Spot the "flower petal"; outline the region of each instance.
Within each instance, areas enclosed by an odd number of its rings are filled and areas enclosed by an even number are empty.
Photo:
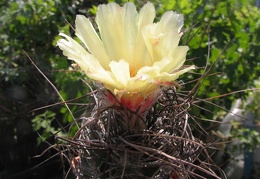
[[[102,67],[97,59],[92,55],[87,52],[80,44],[70,37],[62,33],[59,34],[67,39],[62,39],[58,40],[57,44],[61,50],[62,50],[64,55],[68,57],[68,59],[75,61],[86,74],[91,78],[98,81],[111,85],[115,85],[115,80],[110,72],[105,71],[103,67]],[[106,78],[103,77],[105,76]]]
[[[79,38],[84,44],[91,53],[98,59],[102,66],[106,69],[110,68],[109,67],[110,60],[106,52],[103,44],[93,27],[92,23],[86,17],[82,15],[77,15],[76,18],[76,34]]]
[[[195,69],[195,66],[191,66],[186,68],[173,73],[169,73],[165,72],[161,73],[157,76],[153,78],[155,81],[156,82],[160,84],[160,83],[163,84],[170,85],[172,81],[176,80],[179,76],[193,69]]]
[[[174,50],[175,52],[175,48],[178,46],[180,40],[180,36],[177,30],[178,29],[171,29],[171,30],[166,32],[158,37],[158,41],[157,44],[154,49],[154,52],[156,60],[159,60],[166,56],[167,56],[171,55]]]
[[[114,3],[110,3],[106,5],[103,5],[105,4],[98,6],[98,8],[96,17],[96,21],[100,32],[101,38],[103,42],[109,56],[111,60],[115,60],[116,61],[120,59],[122,59],[124,53],[124,49],[122,49],[123,45],[123,34],[122,29],[123,31],[122,12],[121,8],[118,4]]]
[[[156,62],[153,67],[147,66],[142,68],[138,71],[137,76],[139,79],[143,79],[148,82],[151,83],[170,82],[174,81],[175,80],[181,75],[195,68],[194,66],[191,66],[187,68],[181,70],[177,70],[179,68],[175,69],[178,71],[172,72],[170,72],[162,71],[162,67],[166,68],[171,62],[172,61],[168,58],[165,58],[165,59],[159,62]]]
[[[157,23],[146,26],[143,30],[143,35],[145,42],[145,43],[152,58],[153,62],[161,60],[164,56],[167,56],[178,46],[180,38],[179,32],[181,28],[183,25],[183,16],[172,11],[168,11],[162,16],[161,20]]]
[[[160,61],[155,62],[153,66],[153,67],[157,67],[160,68],[160,71],[163,72],[171,73],[176,70],[180,68],[184,63],[186,59],[186,55],[189,48],[187,47],[189,46],[177,46],[169,55],[165,57]]]
[[[124,60],[120,60],[119,62],[114,61],[113,60],[110,64],[111,71],[114,75],[117,80],[116,83],[116,88],[121,90],[125,89],[128,82],[130,78],[129,64]]]
[[[62,33],[61,33],[58,35],[65,37],[66,39],[67,40],[63,39],[58,40],[57,44],[61,50],[62,50],[64,55],[68,57],[68,59],[73,60],[78,63],[79,62],[84,61],[84,59],[88,59],[89,57],[91,60],[91,56],[80,44],[70,37]]]
[[[138,23],[138,32],[136,42],[135,51],[134,49],[135,59],[135,65],[137,70],[141,68],[143,66],[147,66],[152,64],[152,60],[145,43],[142,32],[145,26],[152,24],[155,17],[155,9],[152,3],[148,2],[141,8],[139,15],[137,25]]]
[[[98,7],[98,13],[97,11],[96,21],[98,25],[100,31],[101,37],[110,59],[117,61],[123,59],[130,63],[133,58],[134,53],[133,53],[135,45],[137,33],[137,26],[138,14],[135,5],[132,3],[126,3],[122,8],[115,3],[110,3],[107,5],[102,5]]]
[[[127,86],[127,91],[130,92],[143,92],[141,93],[146,94],[146,92],[145,92],[147,88],[150,84],[149,81],[143,79],[137,78],[132,78],[128,81]]]
[[[123,25],[124,29],[122,29],[124,32],[123,37],[125,38],[124,40],[125,46],[121,47],[122,48],[126,48],[125,51],[125,56],[123,57],[127,62],[131,63],[131,59],[135,59],[135,54],[133,53],[136,41],[137,33],[137,23],[138,13],[137,13],[135,5],[132,3],[125,3],[122,10],[123,10]]]
[[[184,19],[182,15],[172,11],[167,11],[169,12],[165,12],[161,18],[161,19],[158,26],[163,30],[161,31],[170,31],[172,29],[177,28],[179,33],[184,23]]]
[[[163,69],[163,71],[169,72],[170,73],[180,68],[184,63],[186,59],[186,55],[188,50],[189,50],[189,47],[187,46],[180,46],[176,47],[174,51],[173,51],[171,55],[172,59],[171,62],[168,67]]]

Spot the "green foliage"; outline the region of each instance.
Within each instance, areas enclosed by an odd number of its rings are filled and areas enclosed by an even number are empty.
[[[255,90],[250,91],[248,95],[248,99],[247,100],[248,102],[244,104],[244,108],[247,110],[252,112],[255,116],[258,124],[260,124],[260,102],[259,104],[260,98],[260,76],[257,81],[256,79],[254,82],[254,86],[253,86]]]
[[[232,130],[232,134],[231,134],[234,138],[235,136],[238,141],[239,139],[240,144],[238,145],[242,151],[252,151],[256,148],[259,147],[260,141],[260,137],[259,132],[255,131],[257,130],[241,127],[242,126],[238,127],[237,127]],[[234,152],[235,151],[239,149],[235,148],[234,148],[230,150]]]
[[[260,147],[260,136],[259,132],[260,130],[259,126],[260,122],[260,107],[259,103],[260,99],[260,79],[254,81],[254,89],[256,90],[250,91],[248,96],[243,102],[242,108],[243,108],[245,112],[244,111],[243,115],[245,118],[249,117],[249,118],[242,121],[234,121],[230,124],[232,124],[232,128],[231,137],[236,140],[237,139],[241,143],[239,146],[241,151],[241,149],[242,149],[246,151],[253,151],[255,148]]]
[[[0,115],[1,119],[9,119],[0,121],[2,126],[10,123],[15,125],[19,119],[30,121],[37,115],[45,115],[47,111],[38,111],[31,113],[30,111],[36,108],[45,106],[59,102],[59,97],[49,84],[32,65],[23,51],[27,52],[40,69],[61,92],[62,96],[67,100],[76,98],[81,96],[88,92],[88,89],[81,79],[85,79],[82,74],[73,72],[70,68],[70,61],[61,55],[60,51],[56,47],[56,42],[60,37],[58,36],[59,32],[63,32],[67,34],[71,33],[71,29],[70,25],[74,27],[74,21],[76,14],[80,13],[91,14],[88,7],[94,6],[105,1],[85,1],[81,0],[77,1],[69,0],[29,0],[27,1],[5,0],[0,2],[0,47],[0,85],[0,97],[1,101],[0,108]],[[58,121],[62,121],[64,126],[72,121],[72,117],[61,105],[57,105],[49,109],[49,112],[55,113]],[[56,122],[50,122],[47,117],[42,119],[46,119],[50,125],[49,128],[44,129],[42,125],[39,131],[43,132],[44,139],[53,132],[59,130],[55,126]],[[83,111],[74,106],[70,106],[74,115],[79,116]],[[74,101],[75,103],[79,102],[86,103],[86,98],[78,101]],[[41,120],[37,116],[35,120]],[[72,136],[73,130],[70,131]],[[66,20],[71,23],[67,23]]]
[[[42,114],[37,115],[32,121],[32,125],[33,131],[38,132],[40,136],[37,139],[38,146],[41,142],[43,142],[49,138],[55,136],[64,136],[65,134],[63,133],[61,128],[57,127],[53,127],[53,121],[55,120],[56,116],[56,114],[52,112],[47,110]]]

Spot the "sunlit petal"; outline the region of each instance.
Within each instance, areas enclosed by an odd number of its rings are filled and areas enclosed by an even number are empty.
[[[111,60],[117,60],[122,59],[125,53],[126,49],[125,50],[124,39],[125,39],[124,34],[123,17],[122,19],[123,13],[122,9],[118,4],[114,3],[110,3],[106,5],[105,4],[98,6],[97,16],[96,17],[96,21],[98,25],[101,37],[102,40],[109,56]]]
[[[134,52],[135,44],[137,36],[137,27],[138,13],[137,13],[135,5],[132,3],[125,3],[125,4],[122,9],[123,13],[123,28],[122,30],[124,31],[123,38],[124,44],[125,46],[125,55],[122,57],[120,57],[124,59],[128,62],[131,63],[131,61],[134,57],[135,56]],[[124,48],[124,47],[120,47],[123,48]]]
[[[63,52],[64,55],[68,57],[68,59],[75,61],[86,74],[93,79],[99,81],[103,83],[106,83],[110,85],[115,85],[115,81],[112,76],[110,72],[105,71],[103,67],[101,66],[99,62],[94,56],[90,54],[77,42],[70,37],[62,33],[59,34],[67,39],[62,39],[58,40],[57,44]],[[106,78],[103,77],[106,76]]]
[[[76,18],[76,28],[75,30],[76,34],[84,44],[87,48],[99,61],[102,65],[103,67],[107,69],[110,62],[110,60],[107,54],[103,44],[98,35],[94,29],[90,21],[85,16],[81,15],[77,15]]]
[[[145,44],[144,38],[142,32],[145,26],[152,24],[155,17],[155,10],[154,6],[150,3],[149,2],[146,4],[141,8],[137,23],[138,27],[138,32],[136,42],[135,51],[134,51],[136,63],[135,64],[138,69],[138,67],[140,68],[143,66],[151,65],[152,64],[152,60],[147,48]]]
[[[81,45],[70,37],[62,33],[59,34],[67,39],[62,39],[58,40],[57,44],[63,52],[64,55],[68,57],[68,59],[73,60],[77,63],[85,64],[88,68],[91,73],[95,73],[95,71],[97,68],[101,68],[101,66],[99,63],[99,61],[93,59],[93,56],[86,51]]]
[[[122,60],[118,61],[120,62],[113,61],[110,63],[110,67],[112,72],[117,80],[116,82],[118,87],[122,89],[126,88],[126,86],[130,78],[129,65],[126,61]]]
[[[184,22],[183,16],[180,14],[176,14],[178,13],[171,11],[167,11],[169,12],[165,12],[161,18],[161,20],[157,23],[159,24],[158,28],[161,28],[161,31],[169,31],[172,29],[178,28],[177,29],[179,33],[184,23],[183,20]]]

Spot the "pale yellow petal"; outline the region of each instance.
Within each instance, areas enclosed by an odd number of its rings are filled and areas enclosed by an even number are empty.
[[[138,27],[140,30],[147,25],[152,24],[154,20],[155,16],[155,9],[152,3],[148,2],[141,8],[141,9],[139,13],[139,16],[137,24],[138,24]]]
[[[189,66],[191,67],[188,67],[184,69],[180,70],[170,74],[165,72],[159,74],[158,76],[154,77],[155,82],[171,82],[177,79],[178,77],[179,79],[179,76],[193,69],[195,69],[195,67],[193,66]]]
[[[124,58],[127,62],[131,63],[134,53],[136,41],[137,33],[137,26],[138,14],[135,5],[132,3],[127,3],[122,7],[121,7],[115,3],[110,3],[107,5],[103,5],[99,6],[96,19],[100,32],[101,36],[110,59],[117,61]]]
[[[87,59],[91,58],[91,56],[80,44],[70,37],[62,33],[59,34],[59,35],[66,38],[66,41],[65,39],[61,39],[57,41],[57,44],[61,50],[62,50],[64,55],[68,57],[68,59],[73,60],[76,62],[82,61],[82,62]],[[98,61],[97,62],[98,64]]]
[[[145,95],[150,89],[148,89],[151,85],[151,83],[149,81],[138,78],[132,78],[128,81],[126,90],[129,92],[141,92]]]
[[[112,85],[115,85],[115,80],[110,72],[105,71],[103,67],[101,66],[99,62],[94,56],[90,54],[77,42],[70,37],[62,33],[59,34],[67,39],[62,39],[58,40],[57,44],[61,50],[62,50],[64,55],[68,57],[68,59],[75,61],[86,74],[86,75],[95,80]]]
[[[134,51],[136,63],[135,62],[136,68],[137,70],[143,66],[151,65],[152,64],[152,60],[147,48],[145,44],[144,38],[142,32],[145,26],[152,24],[154,20],[155,16],[155,9],[152,3],[148,2],[141,8],[139,15],[137,25],[138,23],[138,33],[136,41],[135,51]]]
[[[124,58],[123,57],[126,52],[126,50],[124,47],[124,38],[125,40],[123,29],[124,29],[123,24],[123,17],[122,19],[123,13],[121,8],[118,4],[114,3],[110,3],[106,5],[103,5],[105,4],[98,6],[98,9],[96,17],[96,22],[97,22],[101,37],[102,40],[109,56],[111,60],[113,60],[117,61]]]
[[[145,26],[142,30],[142,35],[147,49],[151,58],[149,63],[145,63],[148,65],[152,65],[154,62],[155,57],[154,56],[154,49],[157,43],[158,35],[156,33],[156,24],[152,24]]]
[[[84,44],[87,48],[99,61],[102,66],[106,69],[110,68],[109,67],[110,60],[106,52],[103,44],[98,35],[94,29],[91,22],[85,16],[81,15],[77,15],[76,18],[76,30],[75,28],[76,34],[79,38]]]
[[[101,83],[107,88],[112,91],[113,87],[117,85],[116,80],[114,76],[111,72],[100,69],[95,73],[92,73],[88,74],[88,77]]]
[[[165,59],[159,62],[155,62],[158,63],[151,67],[144,67],[139,70],[136,77],[138,78],[136,79],[141,79],[146,81],[150,83],[166,82],[170,82],[175,80],[181,75],[191,70],[191,69],[195,69],[194,65],[187,68],[181,70],[177,70],[171,73],[170,73],[163,71],[162,70],[160,67],[164,67],[169,65],[171,63],[170,59],[165,58]]]
[[[172,53],[165,57],[160,61],[155,62],[153,66],[156,66],[161,68],[161,72],[165,72],[170,73],[174,71],[175,70],[179,69],[184,63],[186,59],[186,55],[189,48],[187,47],[189,46],[178,46],[173,49]]]
[[[165,12],[161,18],[161,19],[158,24],[158,27],[162,29],[162,31],[170,31],[172,29],[177,28],[180,33],[180,31],[184,23],[184,19],[182,15],[172,11],[168,11],[166,12]]]
[[[120,60],[119,62],[113,61],[111,61],[110,65],[109,65],[111,69],[111,71],[114,75],[117,80],[116,83],[116,88],[121,90],[125,89],[126,85],[128,82],[130,78],[129,64],[124,60]]]
[[[174,50],[176,46],[178,46],[180,38],[179,31],[181,28],[183,24],[183,16],[172,11],[168,11],[162,16],[161,20],[157,23],[146,26],[143,30],[143,36],[148,50],[152,58],[152,62],[153,62],[161,60],[164,56],[168,56]]]
[[[180,40],[180,36],[177,30],[178,29],[171,29],[171,30],[166,32],[159,37],[158,40],[157,44],[154,49],[154,53],[156,54],[156,60],[160,60],[161,59],[165,56],[168,56],[172,54],[172,53],[178,45]]]
[[[160,69],[159,72],[166,72],[164,71],[168,72],[169,71],[164,70],[170,66],[170,64],[171,64],[175,61],[171,59],[173,58],[171,58],[166,56],[167,57],[165,57],[160,61],[156,61],[153,65],[153,66],[151,67]]]
[[[160,67],[156,66],[147,66],[143,67],[140,69],[139,70],[137,73],[136,77],[141,80],[144,80],[149,81],[152,76],[156,76],[160,74],[160,69],[161,71]]]
[[[176,50],[175,49],[178,45],[181,37],[179,33],[180,30],[183,25],[183,16],[172,11],[168,11],[163,15],[161,19],[156,25],[156,30],[155,34],[159,35],[157,44],[154,49],[154,52],[157,59],[155,60],[159,60],[163,58],[163,56],[167,56],[173,53],[171,52]]]
[[[124,31],[124,35],[122,36],[126,39],[123,40],[125,44],[124,45],[126,46],[122,46],[120,50],[123,48],[125,48],[126,52],[125,56],[121,57],[129,63],[133,63],[131,59],[135,59],[135,55],[134,50],[135,45],[137,36],[137,23],[138,13],[137,13],[135,5],[132,3],[125,3],[122,9],[123,11],[123,16],[124,28],[121,30]]]
[[[187,52],[189,49],[189,47],[187,46],[180,46],[176,47],[172,54],[172,57],[173,61],[172,59],[170,66],[169,64],[169,68],[165,69],[164,70],[164,71],[172,73],[171,72],[173,71],[180,68],[184,63],[186,59]]]

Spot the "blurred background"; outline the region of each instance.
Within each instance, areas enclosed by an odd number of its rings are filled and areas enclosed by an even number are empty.
[[[59,151],[54,149],[57,143],[55,136],[73,135],[73,130],[68,127],[73,120],[66,107],[62,104],[57,104],[62,101],[54,89],[32,64],[24,52],[26,52],[45,75],[56,87],[65,100],[71,100],[68,104],[76,118],[82,114],[89,99],[84,95],[90,91],[81,79],[88,80],[85,76],[71,68],[71,63],[61,53],[59,49],[55,47],[59,32],[63,32],[74,36],[73,28],[76,14],[83,14],[94,20],[97,5],[113,1],[97,0],[0,0],[0,143],[0,179],[23,179],[42,178],[59,179],[66,175],[69,166],[63,163]],[[260,162],[253,159],[260,158],[260,153],[258,148],[260,141],[259,133],[260,115],[260,97],[259,90],[238,92],[245,89],[259,88],[260,62],[260,0],[228,0],[224,1],[214,0],[195,1],[187,0],[151,0],[157,11],[158,18],[167,10],[173,10],[184,15],[186,32],[180,44],[188,44],[189,48],[187,64],[194,64],[199,67],[196,73],[192,73],[182,76],[179,82],[184,84],[184,92],[192,89],[204,71],[213,65],[208,77],[203,80],[197,94],[190,112],[201,126],[208,132],[208,136],[194,135],[206,142],[216,138],[218,142],[227,141],[234,141],[230,144],[215,145],[219,150],[213,155],[214,161],[226,171],[229,178],[259,178]],[[148,1],[142,0],[134,0],[135,4],[139,8]],[[126,0],[115,1],[122,5]],[[74,178],[70,173],[67,178]],[[46,153],[40,154],[49,148]],[[217,63],[213,62],[218,59]]]

